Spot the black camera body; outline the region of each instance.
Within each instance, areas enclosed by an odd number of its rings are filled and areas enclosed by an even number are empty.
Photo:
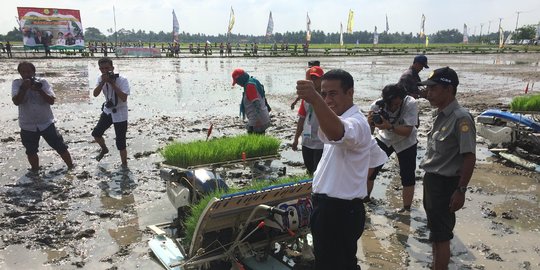
[[[116,106],[111,100],[107,100],[103,105],[105,107],[110,109],[111,107],[112,109],[112,113],[116,113],[117,111]]]
[[[31,77],[31,80],[32,86],[36,86],[41,89],[43,85],[40,81],[35,78],[37,77]]]
[[[374,123],[377,124],[382,124],[383,122],[382,118],[389,120],[389,116],[388,114],[384,109],[385,101],[381,99],[382,100],[378,100],[375,104],[378,108],[377,110],[373,110],[373,113],[372,118]]]
[[[103,105],[107,108],[111,108],[115,107],[115,106],[111,100],[109,100]]]
[[[117,73],[113,73],[115,72],[111,71],[107,73],[109,79],[115,80],[115,79],[119,77],[119,74]]]

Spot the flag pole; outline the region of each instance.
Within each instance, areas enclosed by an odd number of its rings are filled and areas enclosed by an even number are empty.
[[[114,20],[115,36],[115,47],[119,46],[118,45],[118,37],[116,22],[115,7],[113,4],[113,16]]]

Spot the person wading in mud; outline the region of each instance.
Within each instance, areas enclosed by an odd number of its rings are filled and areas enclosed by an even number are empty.
[[[93,92],[94,98],[103,93],[105,100],[101,108],[100,118],[97,124],[93,130],[92,135],[101,148],[96,160],[100,161],[109,151],[104,140],[103,135],[110,126],[114,125],[116,140],[116,146],[120,153],[121,163],[122,168],[127,169],[127,160],[126,137],[128,122],[128,110],[127,99],[130,94],[130,89],[128,80],[124,77],[114,73],[114,67],[111,59],[104,57],[98,61],[99,68],[102,74],[98,77],[97,84]]]
[[[370,162],[370,152],[372,145],[376,145],[366,118],[353,103],[354,87],[353,77],[346,71],[339,69],[329,71],[322,76],[321,95],[316,90],[313,82],[308,80],[301,80],[297,82],[297,93],[299,97],[312,105],[320,126],[318,132],[319,137],[324,144],[323,155],[313,178],[312,195],[314,209],[311,218],[311,230],[313,237],[315,260],[315,269],[320,270],[336,269],[345,270],[352,270],[359,269],[356,253],[357,249],[357,242],[363,232],[365,223],[365,212],[363,200],[367,195],[366,184]]]
[[[428,63],[428,58],[424,55],[417,55],[414,59],[412,64],[401,76],[398,82],[402,87],[404,87],[408,95],[413,97],[417,99],[421,97],[425,97],[425,93],[419,89],[418,84],[421,80],[418,74],[424,69],[429,68]]]
[[[473,173],[476,159],[475,153],[476,147],[476,133],[473,118],[467,110],[459,105],[455,97],[459,82],[457,74],[452,68],[444,67],[433,71],[426,81],[420,83],[427,86],[427,98],[431,105],[437,108],[433,115],[433,125],[428,134],[426,152],[420,167],[426,172],[423,179],[424,193],[423,202],[427,217],[430,232],[429,239],[432,243],[433,259],[432,268],[436,270],[447,270],[450,258],[450,241],[454,236],[453,231],[456,221],[455,212],[462,208],[464,204],[467,187]]]
[[[73,168],[73,162],[67,146],[64,142],[63,138],[57,130],[54,123],[55,121],[51,106],[55,101],[55,95],[49,83],[44,79],[35,77],[36,68],[31,62],[21,62],[17,69],[22,78],[14,80],[12,84],[12,100],[14,104],[18,106],[20,133],[22,143],[26,150],[26,154],[31,167],[28,176],[37,176],[39,171],[39,163],[38,150],[40,137],[43,137],[48,144],[60,155],[69,169]]]
[[[298,142],[301,135],[302,137],[302,155],[308,174],[313,175],[321,158],[324,145],[318,136],[319,124],[312,107],[309,103],[302,100],[298,113],[298,120],[295,134],[292,145],[292,148],[295,152],[298,148]],[[324,71],[318,66],[313,66],[306,71],[306,80],[312,80],[316,89],[320,94],[321,88],[321,82]]]
[[[403,204],[402,208],[397,211],[400,213],[406,213],[411,211],[411,207],[414,195],[417,148],[417,130],[416,126],[418,122],[418,108],[416,100],[412,97],[407,95],[404,89],[398,84],[389,84],[384,87],[382,91],[382,98],[372,103],[369,113],[368,120],[374,131],[377,127],[376,135],[376,139],[381,149],[389,156],[395,152],[397,156],[399,164],[401,183],[403,188],[402,193],[402,200]],[[368,195],[370,195],[376,178],[383,166],[382,164],[374,170],[368,181]]]
[[[240,114],[244,119],[247,115],[248,121],[246,128],[248,133],[260,134],[264,134],[266,129],[270,126],[270,118],[269,113],[271,109],[266,100],[264,88],[262,84],[256,79],[242,69],[238,68],[232,72],[233,86],[237,84],[243,87],[244,90],[242,96],[242,100],[240,104]]]

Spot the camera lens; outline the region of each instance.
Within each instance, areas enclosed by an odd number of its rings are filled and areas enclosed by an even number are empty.
[[[372,121],[376,124],[381,124],[382,122],[381,116],[378,114],[374,114],[372,119],[374,120]]]

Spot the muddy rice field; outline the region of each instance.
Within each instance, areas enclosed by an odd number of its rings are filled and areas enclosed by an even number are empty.
[[[17,108],[11,101],[11,82],[19,76],[16,70],[19,59],[3,59],[0,68],[0,146],[0,269],[163,269],[152,255],[146,241],[153,235],[145,228],[152,224],[172,221],[176,214],[165,192],[165,184],[159,175],[161,157],[159,149],[173,140],[188,141],[205,138],[210,124],[214,125],[212,138],[244,133],[244,122],[238,117],[241,88],[231,86],[230,72],[240,66],[264,83],[272,113],[272,125],[266,132],[282,140],[279,159],[273,162],[274,167],[285,167],[288,175],[303,174],[301,152],[291,150],[297,115],[289,106],[295,98],[295,81],[304,77],[304,69],[310,57],[288,57],[284,58],[246,58],[114,59],[115,71],[128,78],[131,88],[129,99],[128,154],[129,170],[121,170],[118,152],[112,151],[99,162],[94,159],[98,149],[90,133],[98,119],[103,97],[94,98],[91,93],[99,74],[97,59],[31,59],[37,68],[37,74],[50,82],[57,96],[53,109],[57,127],[67,142],[76,167],[69,172],[59,156],[42,140],[39,153],[42,169],[38,177],[25,177],[29,167],[20,138],[17,117]],[[466,198],[465,208],[457,213],[456,237],[452,240],[450,269],[540,269],[540,174],[507,163],[489,151],[487,142],[478,136],[477,163]],[[365,206],[368,211],[365,231],[358,243],[358,258],[362,269],[426,269],[430,267],[431,256],[426,217],[422,205],[422,170],[417,170],[417,182],[412,213],[405,215],[397,214],[395,209],[401,206],[401,188],[396,160],[393,156],[376,181],[373,195],[375,202]],[[459,73],[458,101],[476,115],[489,108],[505,108],[514,96],[522,94],[529,81],[529,92],[540,92],[539,54],[428,55],[431,69],[449,65]],[[370,57],[319,57],[323,69],[341,68],[350,72],[355,79],[355,102],[366,111],[385,84],[396,82],[401,74],[412,62],[413,56],[374,56]],[[419,162],[424,155],[431,109],[427,100],[421,100],[421,125],[419,129]],[[109,149],[114,150],[114,130],[110,129],[105,136]],[[420,73],[422,80],[428,77],[429,69]],[[223,178],[232,177],[224,171]]]

